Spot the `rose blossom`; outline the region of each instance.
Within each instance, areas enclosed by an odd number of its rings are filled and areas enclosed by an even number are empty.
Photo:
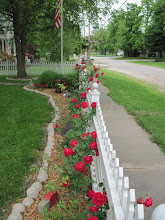
[[[76,69],[78,69],[77,65],[75,68]]]
[[[97,84],[99,84],[99,82],[101,81],[97,80]]]
[[[77,103],[77,99],[73,99],[73,103]]]
[[[78,142],[74,140],[76,139],[73,139],[70,144],[70,145],[73,149],[77,143]]]
[[[87,108],[88,107],[88,103],[86,102],[82,102],[81,105],[83,109]]]
[[[144,201],[143,198],[138,198],[137,200],[137,204],[143,204]]]
[[[103,75],[104,75],[104,72],[100,73]]]
[[[93,139],[96,139],[97,138],[97,134],[94,130],[92,133],[91,131],[91,135]]]
[[[63,186],[66,187],[68,187],[70,185],[69,180],[64,180],[68,183],[64,183],[63,181]]]
[[[73,119],[77,119],[77,114],[73,114],[72,117]]]
[[[97,206],[101,206],[105,204],[107,200],[107,199],[106,195],[101,194],[103,193],[97,192],[96,192],[92,200],[93,203]]]
[[[84,175],[87,171],[87,169],[84,168],[82,172]]]
[[[95,72],[97,71],[97,68],[94,68]]]
[[[84,65],[82,68],[83,69],[85,69]]]
[[[75,155],[75,153],[73,149],[70,149],[71,155]]]
[[[99,211],[99,209],[97,207],[93,206],[91,206],[90,209],[91,212],[96,213],[94,212]]]
[[[94,197],[95,193],[93,190],[90,190],[88,193],[88,197],[91,199]]]
[[[106,193],[106,191],[103,191],[104,196]]]
[[[56,125],[53,126],[56,128],[60,127],[56,124]]]
[[[82,65],[85,63],[81,62]]]
[[[87,87],[87,91],[91,90],[90,86],[88,89]]]
[[[144,203],[143,204],[147,207],[148,207],[152,206],[153,200],[151,197],[147,199],[146,199]]]
[[[91,105],[92,108],[96,108],[96,102],[92,102]]]
[[[63,151],[64,155],[67,156],[67,157],[71,155],[71,149],[69,148],[64,148]]]
[[[99,156],[99,153],[97,148],[96,152],[96,156]]]
[[[88,93],[84,92],[81,94],[81,98],[85,98],[87,94]]]
[[[89,164],[93,161],[93,157],[91,156],[87,156],[83,158],[84,162],[84,163]]]
[[[93,79],[91,76],[89,80],[90,81],[91,81],[92,83]]]
[[[78,66],[78,63],[76,63],[76,66]]]
[[[78,104],[76,104],[76,108],[80,108],[80,105]]]
[[[97,143],[98,142],[94,141],[93,142],[89,144],[89,147],[93,150],[95,150],[97,146]]]
[[[87,219],[89,220],[98,220],[98,218],[94,216],[92,216]]]
[[[95,77],[98,78],[99,76],[99,74],[96,74]]]
[[[82,162],[78,162],[80,163],[75,164],[75,170],[80,171],[84,170],[84,164]]]

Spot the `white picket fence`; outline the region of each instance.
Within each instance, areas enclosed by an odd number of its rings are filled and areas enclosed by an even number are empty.
[[[99,187],[99,183],[103,182],[106,190],[109,205],[109,209],[107,212],[107,220],[144,220],[144,208],[143,204],[136,205],[135,189],[129,189],[129,177],[124,177],[123,167],[120,167],[119,160],[116,156],[116,150],[114,149],[107,132],[101,109],[99,98],[100,98],[100,94],[97,89],[99,84],[95,83],[93,85],[94,90],[87,93],[87,99],[89,107],[87,111],[91,111],[91,102],[97,102],[96,109],[96,116],[93,117],[93,121],[91,127],[86,129],[91,133],[94,129],[97,133],[97,145],[99,153],[99,156],[93,156],[93,161],[91,167],[91,176],[93,181],[92,188],[95,192],[103,192],[102,187]],[[81,78],[87,74],[86,72],[82,72]],[[88,87],[85,83],[83,87]]]
[[[61,73],[66,74],[71,73],[74,71],[75,67],[75,62],[64,62],[63,64],[63,68],[62,70],[61,63],[57,63],[42,61],[36,61],[33,63],[26,63],[26,71],[28,75],[39,75],[43,72],[48,70],[52,70],[58,72],[56,73]],[[0,61],[0,75],[16,75],[17,73],[17,64],[15,63],[10,62],[6,61],[4,62]]]

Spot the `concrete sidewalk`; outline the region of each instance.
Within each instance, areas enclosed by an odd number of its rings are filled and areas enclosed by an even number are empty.
[[[165,156],[160,150],[158,146],[149,140],[150,136],[148,133],[137,124],[133,116],[129,115],[123,106],[118,105],[106,94],[110,91],[106,87],[99,83],[99,87],[101,107],[103,112],[103,115],[109,136],[114,147],[120,160],[120,166],[124,167],[124,176],[128,176],[130,179],[130,188],[134,188],[138,199],[139,197],[146,198],[153,197],[153,203],[152,207],[145,208],[145,220],[150,220],[154,208],[160,204],[165,203]]]

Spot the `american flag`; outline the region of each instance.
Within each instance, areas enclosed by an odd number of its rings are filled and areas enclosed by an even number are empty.
[[[61,25],[61,8],[60,10],[61,4],[61,0],[59,0],[57,4],[57,7],[55,15],[55,28],[59,28]]]

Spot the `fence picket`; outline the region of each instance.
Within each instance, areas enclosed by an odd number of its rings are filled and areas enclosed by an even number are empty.
[[[40,61],[35,61],[32,63],[26,63],[26,70],[28,75],[34,74],[38,75],[47,70],[51,70],[55,71],[59,73],[66,74],[74,72],[75,66],[75,62],[66,62],[63,67],[64,71],[62,73],[61,68],[61,64],[57,63],[48,62]],[[2,62],[4,61],[0,61],[0,75],[6,75],[10,74],[12,75],[16,75],[17,66],[16,63],[13,63],[8,61]]]

